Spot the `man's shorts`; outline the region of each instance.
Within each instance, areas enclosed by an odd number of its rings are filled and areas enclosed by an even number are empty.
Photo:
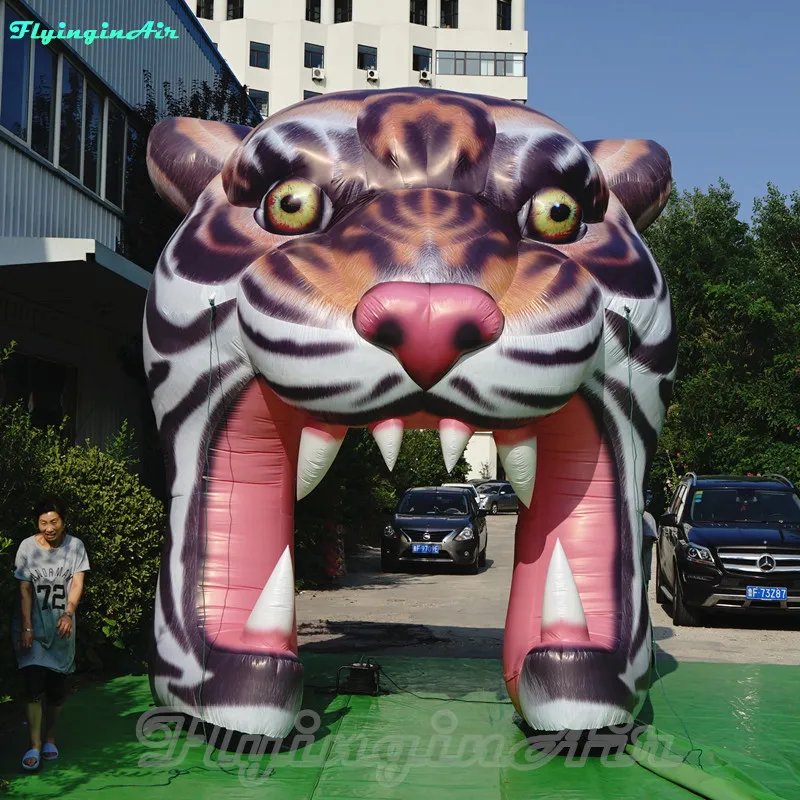
[[[46,698],[48,704],[59,706],[65,701],[65,686],[67,675],[60,673],[39,665],[32,665],[21,668],[24,687],[25,700],[30,703],[41,702]]]

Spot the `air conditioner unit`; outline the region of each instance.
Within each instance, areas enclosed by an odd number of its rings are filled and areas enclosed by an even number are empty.
[[[419,77],[420,82],[431,82],[432,78],[432,74],[430,70],[420,70],[420,79]]]
[[[367,81],[376,81],[379,79],[379,75],[377,69],[368,69],[367,72]]]
[[[320,81],[325,79],[325,72],[324,68],[312,68],[312,79],[316,81]]]

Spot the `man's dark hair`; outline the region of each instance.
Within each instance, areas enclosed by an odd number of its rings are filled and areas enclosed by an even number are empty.
[[[67,507],[63,500],[54,495],[49,495],[40,499],[34,507],[34,521],[38,521],[40,516],[53,511],[59,514],[62,520],[66,522],[67,514]]]

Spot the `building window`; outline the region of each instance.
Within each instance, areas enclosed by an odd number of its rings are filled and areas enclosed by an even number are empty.
[[[62,63],[60,134],[59,165],[76,177],[80,178],[82,140],[83,74],[65,58]]]
[[[56,83],[58,56],[51,47],[43,45],[37,40],[34,49],[34,59],[31,137],[31,148],[40,155],[52,162],[54,156],[53,152],[56,108]]]
[[[303,93],[303,100],[307,100],[314,97],[322,96],[322,93],[318,92],[310,91],[305,90]]]
[[[315,44],[305,43],[304,67],[309,68],[324,68],[324,47]]]
[[[432,60],[432,50],[414,46],[412,54],[412,68],[414,71],[431,70]]]
[[[512,0],[497,0],[497,30],[511,30],[511,6]]]
[[[83,181],[86,186],[96,193],[100,192],[100,168],[102,148],[102,131],[103,97],[90,85],[87,89],[86,104],[84,118],[84,148]]]
[[[427,25],[427,4],[428,0],[410,0],[410,21],[412,24]]]
[[[458,28],[458,0],[441,0],[441,12],[440,27],[453,29]]]
[[[442,75],[501,76],[525,77],[525,53],[450,51],[437,51],[437,73]]]
[[[30,41],[29,37],[11,38],[10,24],[23,20],[6,3],[5,12],[5,28],[3,46],[2,92],[2,105],[0,109],[0,124],[20,138],[27,140],[28,97],[29,77]]]
[[[514,99],[511,101],[519,104],[524,105],[527,103],[527,99]]]
[[[269,116],[269,93],[265,91],[250,89],[249,92],[249,96],[258,109],[264,119]]]
[[[249,62],[250,66],[265,69],[269,69],[270,65],[270,48],[269,44],[251,41],[250,44],[250,58]]]
[[[213,0],[198,0],[196,7],[196,16],[201,19],[213,20],[214,3]]]
[[[343,23],[352,21],[352,0],[335,0],[334,11],[334,23]]]
[[[377,48],[363,45],[358,45],[357,64],[357,69],[364,70],[377,69]]]
[[[106,199],[122,208],[123,180],[124,174],[126,125],[124,112],[113,103],[108,103],[106,176],[105,193]]]
[[[24,140],[31,149],[42,157],[55,162],[56,154],[58,166],[79,180],[92,192],[102,196],[102,164],[105,157],[105,198],[121,208],[123,199],[126,118],[123,110],[109,101],[100,88],[91,85],[78,67],[52,47],[35,40],[32,48],[28,37],[10,40],[6,32],[4,44],[0,124]],[[21,19],[6,5],[6,19],[10,24]],[[106,141],[103,140],[104,115],[107,108]],[[56,123],[59,129],[58,149],[55,153]],[[8,59],[18,59],[11,69],[7,69]],[[60,63],[60,94],[56,91]]]
[[[227,20],[240,19],[244,17],[244,0],[228,0],[227,7]]]
[[[306,12],[305,17],[307,21],[319,23],[321,22],[321,0],[306,0]]]

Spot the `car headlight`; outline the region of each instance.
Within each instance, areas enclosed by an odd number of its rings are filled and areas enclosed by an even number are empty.
[[[708,548],[694,544],[690,544],[686,550],[686,556],[689,561],[704,564],[713,564],[714,562],[713,556]]]
[[[454,541],[459,541],[470,540],[474,538],[473,530],[469,527],[464,527],[461,531],[455,538]]]
[[[396,538],[397,534],[392,525],[387,525],[384,529],[383,533],[385,537],[390,538]]]

